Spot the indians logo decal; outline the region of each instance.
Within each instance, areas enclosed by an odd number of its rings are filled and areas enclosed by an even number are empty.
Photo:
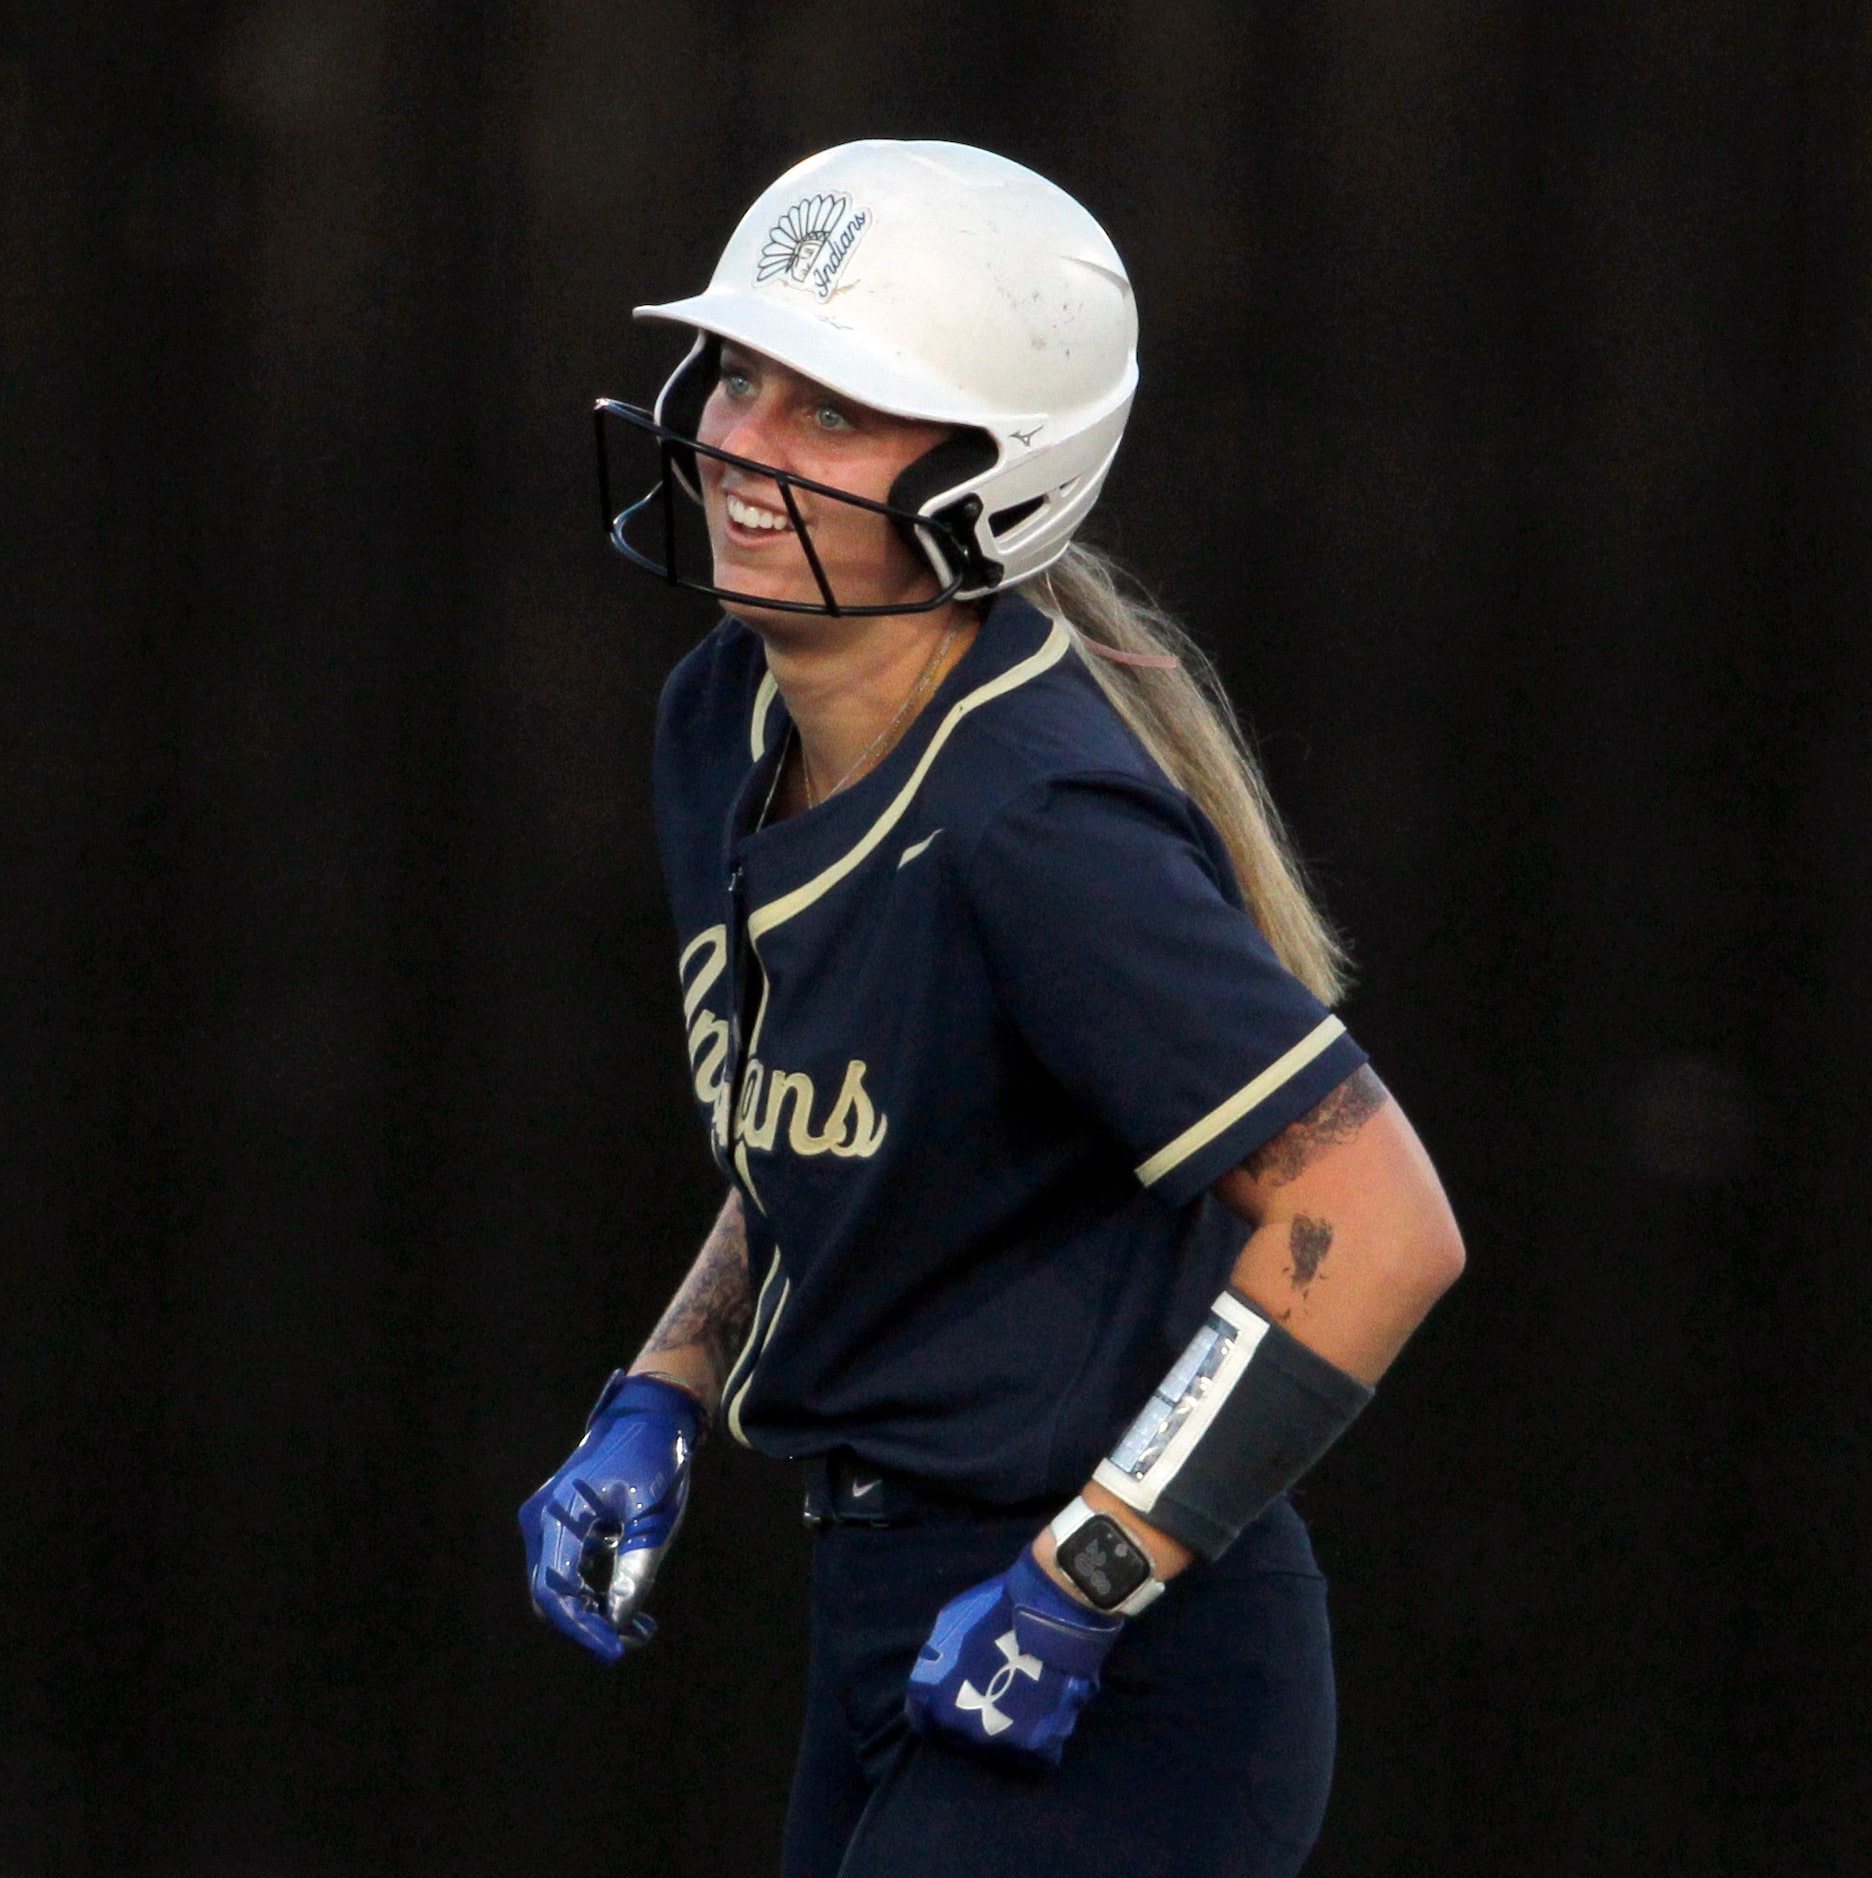
[[[838,193],[810,196],[789,208],[769,232],[757,266],[757,283],[776,279],[815,294],[822,301],[830,297],[841,270],[873,218],[869,210],[852,208],[849,196]]]

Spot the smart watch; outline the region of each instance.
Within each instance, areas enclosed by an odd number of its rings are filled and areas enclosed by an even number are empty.
[[[1131,1618],[1146,1609],[1167,1587],[1154,1574],[1153,1564],[1141,1545],[1113,1517],[1094,1511],[1082,1497],[1077,1497],[1051,1522],[1056,1567],[1092,1606],[1101,1611]]]

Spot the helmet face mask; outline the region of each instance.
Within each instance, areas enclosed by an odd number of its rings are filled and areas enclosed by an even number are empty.
[[[634,565],[682,589],[766,611],[841,617],[891,616],[939,610],[961,595],[969,579],[972,548],[967,512],[954,520],[923,514],[896,501],[876,501],[781,468],[702,443],[690,431],[659,422],[655,413],[603,398],[594,406],[601,507],[612,546]],[[746,471],[776,485],[820,598],[817,602],[790,600],[724,587],[685,569],[685,551],[676,503],[678,495],[701,507],[698,456]],[[874,604],[842,603],[834,591],[793,492],[799,491],[889,519],[938,569],[938,592],[921,601]],[[646,495],[614,514],[608,423],[617,421],[657,441],[660,474]]]
[[[955,144],[870,142],[842,146],[801,163],[761,195],[735,231],[704,294],[636,312],[690,327],[698,337],[659,395],[654,416],[605,400],[598,411],[602,452],[607,413],[652,433],[661,451],[662,475],[650,493],[623,513],[612,512],[606,479],[606,526],[619,552],[667,580],[732,602],[771,604],[697,578],[678,565],[677,493],[701,500],[697,453],[736,463],[778,485],[796,530],[802,525],[788,485],[885,513],[932,568],[939,596],[911,608],[845,605],[827,580],[806,530],[799,536],[821,603],[771,603],[774,610],[836,614],[928,610],[1031,578],[1060,555],[1094,502],[1118,447],[1136,384],[1135,311],[1122,264],[1106,235],[1076,201],[1031,171],[990,153]],[[840,397],[884,414],[948,427],[951,435],[901,472],[882,505],[700,445],[696,436],[724,340],[775,362]],[[661,560],[645,551],[648,534],[661,538]]]

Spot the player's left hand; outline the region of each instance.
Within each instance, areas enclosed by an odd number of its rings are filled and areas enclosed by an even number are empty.
[[[1093,1611],[1054,1584],[1027,1551],[1006,1571],[961,1594],[942,1609],[912,1671],[906,1701],[906,1718],[919,1735],[988,1759],[1030,1768],[1054,1768],[1083,1707],[1099,1689],[1102,1664],[1127,1620]]]

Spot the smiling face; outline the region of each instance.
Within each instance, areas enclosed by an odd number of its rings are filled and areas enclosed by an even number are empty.
[[[901,471],[952,433],[943,425],[891,416],[844,398],[753,350],[724,342],[719,377],[700,418],[699,442],[873,500],[884,501]],[[713,554],[715,586],[753,595],[820,604],[824,601],[776,482],[770,477],[701,455],[697,457]],[[833,594],[843,606],[915,605],[939,591],[928,560],[909,546],[889,518],[797,488],[792,494]],[[799,618],[736,602],[731,610],[755,626]]]

